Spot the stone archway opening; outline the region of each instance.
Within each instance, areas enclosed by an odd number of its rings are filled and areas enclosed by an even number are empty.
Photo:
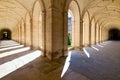
[[[68,20],[67,18],[68,21],[67,32],[68,43],[67,41],[68,45],[68,48],[69,50],[74,49],[79,49],[80,47],[80,9],[76,1],[71,1],[70,3],[67,12],[68,10],[68,17],[67,15]]]
[[[33,49],[41,49],[43,47],[42,43],[43,45],[43,40],[42,42],[43,38],[42,40],[43,30],[42,25],[43,27],[42,22],[42,8],[39,2],[40,1],[37,1],[34,6],[33,13],[33,22],[32,26],[33,24],[32,29],[32,36],[33,40],[32,38],[32,43],[33,47],[32,45]]]
[[[116,28],[113,28],[109,30],[109,40],[120,40],[120,30]]]
[[[71,15],[73,15],[71,11],[69,9],[68,14],[68,48],[71,47],[72,47],[72,27],[74,23],[73,16]]]
[[[8,29],[2,29],[0,32],[0,39],[3,40],[11,40],[11,31]]]

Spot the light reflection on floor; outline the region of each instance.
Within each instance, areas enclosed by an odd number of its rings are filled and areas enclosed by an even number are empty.
[[[8,45],[0,45],[1,48],[11,47],[14,46],[18,46],[20,44],[11,44],[13,45],[10,44]]]
[[[72,51],[69,51],[68,55],[66,59],[64,67],[62,72],[61,77],[62,78],[68,69],[70,65],[71,55]]]
[[[1,58],[15,54],[25,51],[30,50],[30,47],[25,47],[23,48],[14,50],[7,52],[2,53],[0,54],[0,58]]]
[[[89,53],[86,49],[87,48],[83,48],[83,50],[87,56],[89,58],[90,58],[90,54]]]
[[[99,51],[99,49],[93,46],[91,46],[92,48],[98,51]]]
[[[98,44],[97,45],[97,46],[102,47],[104,47],[102,45]]]
[[[21,57],[17,58],[13,60],[0,65],[0,79],[9,74],[21,67],[34,60],[40,56],[41,56],[41,51],[36,50],[36,51],[33,52]]]
[[[5,48],[1,48],[0,51],[3,51],[13,49],[23,47],[25,45],[20,45],[18,46],[9,47]]]

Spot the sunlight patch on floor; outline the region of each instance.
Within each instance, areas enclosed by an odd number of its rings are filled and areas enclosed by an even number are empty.
[[[97,45],[97,46],[102,47],[104,47],[102,45],[98,44]]]
[[[17,48],[24,47],[24,45],[21,45],[17,46],[9,47],[5,48],[1,48],[0,51],[3,51],[13,49]]]
[[[97,51],[99,51],[99,49],[93,46],[90,46]]]
[[[30,50],[30,47],[25,47],[23,48],[14,50],[7,52],[2,53],[0,54],[0,58],[1,58],[15,54],[29,50]]]
[[[86,49],[87,48],[83,48],[83,50],[87,56],[89,58],[90,58],[90,54],[89,53]]]
[[[68,55],[66,59],[64,67],[62,72],[61,77],[62,78],[68,69],[70,65],[71,55],[72,51],[69,51]]]
[[[35,51],[31,53],[21,57],[15,59],[11,61],[5,63],[1,65],[0,66],[0,79],[7,75],[20,68],[25,65],[34,60],[40,56],[41,56],[41,51],[37,51],[39,50]]]

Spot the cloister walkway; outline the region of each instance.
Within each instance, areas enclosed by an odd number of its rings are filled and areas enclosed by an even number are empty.
[[[84,48],[85,52],[90,55],[88,56],[84,55],[86,54],[80,54],[84,52],[76,51],[72,51],[71,60],[70,59],[70,64],[69,68],[64,77],[64,80],[120,80],[120,41],[107,41],[105,42],[97,45],[91,46],[93,47],[88,47]]]
[[[83,51],[73,50],[75,51],[70,51],[71,55],[71,58],[70,55],[66,58],[65,57],[55,60],[56,61],[51,61],[46,58],[42,57],[40,53],[41,53],[41,51],[35,50],[31,50],[30,47],[25,47],[24,45],[20,45],[20,44],[14,41],[8,40],[10,41],[2,41],[0,44],[1,48],[0,49],[0,80],[119,80],[120,78],[120,41],[107,41],[100,44],[94,45],[91,47],[87,47],[83,48]],[[69,56],[69,59],[70,66],[68,67],[67,72],[63,76],[62,78],[60,77],[62,72],[63,68],[67,62],[66,60]]]

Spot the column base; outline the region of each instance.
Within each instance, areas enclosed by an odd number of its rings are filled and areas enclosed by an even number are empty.
[[[49,60],[54,61],[52,60],[58,59],[67,55],[68,51],[64,50],[66,51],[60,50],[59,51],[53,52],[46,52],[46,56]]]

